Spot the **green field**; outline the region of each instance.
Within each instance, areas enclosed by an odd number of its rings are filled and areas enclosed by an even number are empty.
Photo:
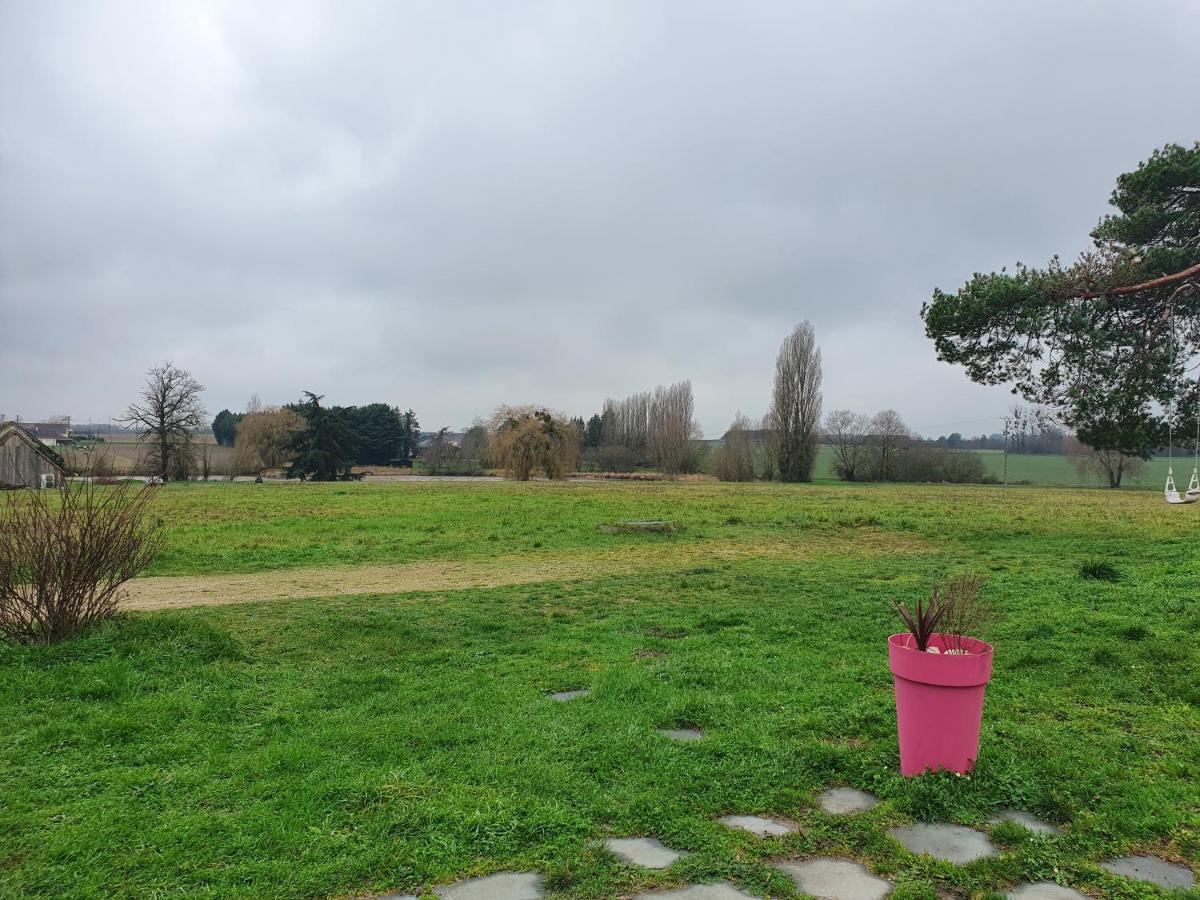
[[[1083,478],[1065,455],[1031,454],[1008,454],[1008,476],[1010,484],[1079,487],[1108,487],[1107,481],[1091,474]],[[1139,474],[1124,478],[1122,488],[1162,491],[1169,466],[1167,457],[1157,457],[1146,462],[1144,468]],[[976,453],[983,459],[986,472],[998,480],[1003,481],[1004,465],[1004,453],[998,450],[963,450],[955,452]],[[1181,489],[1185,487],[1193,467],[1193,458],[1189,449],[1176,451],[1174,466],[1177,481]],[[822,480],[835,480],[833,449],[825,444],[821,448],[815,475]]]
[[[725,877],[758,896],[796,896],[772,861],[814,855],[850,856],[895,882],[899,899],[982,895],[1027,880],[1057,880],[1099,897],[1169,896],[1165,891],[1108,875],[1096,862],[1116,853],[1149,852],[1193,866],[1200,864],[1200,552],[1200,509],[1167,507],[1153,492],[940,486],[665,483],[170,485],[155,502],[171,536],[168,549],[133,589],[134,597],[189,591],[218,604],[281,588],[291,599],[125,613],[101,629],[55,648],[0,647],[0,897],[345,897],[418,889],[496,870],[539,870],[553,896],[597,898]],[[984,595],[999,614],[984,636],[997,647],[978,770],[972,777],[900,778],[885,637],[897,629],[887,601],[921,595],[935,577],[966,571],[987,575]],[[911,856],[885,834],[892,824],[941,819],[985,828],[1004,854],[960,867]],[[691,854],[662,872],[625,866],[595,844],[608,836],[650,835]],[[837,784],[875,792],[881,805],[857,817],[831,819],[814,806],[814,795]],[[804,826],[800,833],[761,841],[713,822],[724,813],[783,815]],[[1005,806],[1026,809],[1063,828],[1051,838],[987,820]],[[603,533],[601,524],[663,518],[679,526],[674,534]],[[656,728],[701,726],[705,741],[672,743]],[[1116,567],[1115,582],[1082,577],[1080,565],[1097,559]],[[590,687],[591,697],[560,705],[545,692]],[[305,581],[321,574],[337,596],[305,596]]]

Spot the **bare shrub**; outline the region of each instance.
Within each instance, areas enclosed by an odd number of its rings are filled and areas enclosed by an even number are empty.
[[[927,650],[934,635],[940,633],[946,651],[952,653],[966,653],[964,638],[972,637],[992,616],[990,608],[979,600],[979,593],[984,583],[982,576],[966,574],[934,583],[928,600],[920,597],[912,608],[893,598],[892,605],[916,644],[916,649],[923,652]]]
[[[750,420],[739,412],[724,437],[724,443],[712,454],[712,472],[719,480],[729,482],[744,482],[754,480],[754,448],[749,435],[751,428]]]
[[[602,472],[621,473],[632,472],[637,467],[638,459],[636,452],[622,445],[606,444],[599,447],[585,451],[584,458],[595,470]]]
[[[123,584],[144,570],[163,546],[165,537],[160,523],[150,522],[147,511],[157,489],[126,480],[103,488],[88,480],[64,483],[55,491],[14,492],[6,495],[0,510],[0,633],[8,640],[52,644],[110,616],[116,611]]]
[[[981,575],[963,574],[934,586],[935,593],[943,610],[940,626],[946,651],[952,653],[967,653],[965,639],[976,637],[993,617],[992,609],[978,598],[985,580]]]
[[[815,330],[807,320],[798,325],[784,341],[777,356],[772,407],[780,479],[787,482],[810,481],[817,458],[822,400],[821,385],[822,381],[821,354],[815,340]]]
[[[948,483],[984,483],[990,480],[982,459],[977,453],[969,451],[953,451],[942,448],[916,445],[903,450],[891,463],[891,480],[903,482]]]

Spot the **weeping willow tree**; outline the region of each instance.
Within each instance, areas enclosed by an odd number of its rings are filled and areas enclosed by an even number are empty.
[[[490,421],[488,450],[492,463],[504,469],[508,477],[523,481],[529,480],[533,474],[540,471],[549,479],[563,479],[576,469],[583,435],[581,429],[563,416],[542,407],[530,406],[504,406],[497,410]]]
[[[921,310],[926,329],[942,360],[963,366],[971,379],[982,384],[1008,384],[1029,401],[1048,406],[1091,447],[1147,458],[1166,442],[1168,419],[1177,430],[1195,430],[1200,398],[1196,367],[1200,357],[1200,142],[1189,148],[1173,144],[1156,151],[1134,171],[1120,175],[1110,201],[1116,212],[1105,216],[1091,233],[1093,248],[1066,265],[1057,256],[1042,268],[1018,264],[1013,271],[975,275],[953,294],[937,290]]]

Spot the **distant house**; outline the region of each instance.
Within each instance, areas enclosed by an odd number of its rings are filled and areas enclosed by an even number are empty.
[[[419,436],[418,447],[422,450],[428,449],[432,445],[433,445],[439,436],[439,432],[421,432]],[[457,447],[461,446],[465,437],[466,432],[451,432],[447,431],[444,436],[447,443],[452,446]]]
[[[20,426],[30,435],[45,445],[50,447],[72,444],[70,423],[42,423],[20,422]]]
[[[44,443],[28,431],[27,426],[13,422],[0,423],[0,488],[37,488],[57,484],[66,474],[61,458]]]

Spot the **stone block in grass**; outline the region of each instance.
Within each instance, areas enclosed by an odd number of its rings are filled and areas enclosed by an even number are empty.
[[[891,883],[874,875],[864,866],[851,860],[831,858],[815,858],[799,862],[783,863],[778,867],[790,877],[801,892],[823,900],[881,900],[892,891]]]
[[[923,823],[889,829],[889,834],[903,846],[914,853],[926,855],[958,865],[962,865],[999,854],[986,835],[973,829],[951,824]]]
[[[777,836],[795,832],[799,829],[795,824],[785,820],[753,815],[728,815],[720,818],[717,821],[731,828],[748,832],[760,837]]]
[[[613,838],[605,841],[605,846],[620,859],[627,863],[654,869],[667,868],[685,854],[667,847],[655,838],[637,837],[639,838]]]
[[[1138,855],[1116,858],[1100,863],[1100,867],[1113,874],[1167,888],[1190,888],[1196,885],[1195,875],[1190,868],[1147,855]]]
[[[851,788],[842,787],[830,789],[817,796],[818,803],[825,812],[834,815],[846,815],[870,810],[876,805],[877,799],[871,794]]]

